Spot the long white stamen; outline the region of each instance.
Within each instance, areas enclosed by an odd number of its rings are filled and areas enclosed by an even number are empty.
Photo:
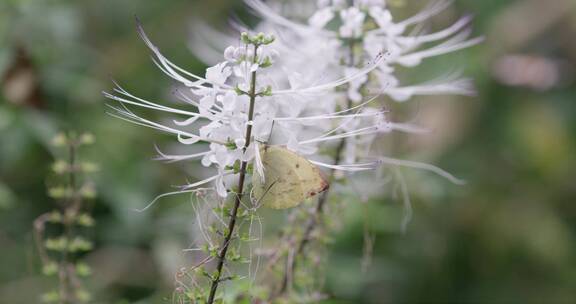
[[[122,103],[133,105],[144,108],[146,108],[166,112],[171,113],[185,115],[189,116],[207,118],[205,116],[198,113],[192,112],[171,108],[157,106],[153,106],[145,103],[141,103],[125,99],[109,93],[103,91],[102,93],[105,97],[109,99],[118,101]]]
[[[120,115],[116,115],[113,113],[109,113],[109,115],[113,116],[126,121],[139,125],[148,127],[165,132],[174,134],[179,136],[179,140],[184,138],[181,136],[197,139],[196,141],[199,141],[215,143],[223,145],[227,144],[223,142],[211,139],[203,138],[199,136],[185,131],[179,130],[160,124],[154,122],[143,118],[131,112],[110,106],[109,107],[115,110]],[[185,141],[184,139],[180,141]]]
[[[382,52],[375,59],[372,63],[368,64],[365,68],[359,71],[348,77],[344,77],[328,83],[310,87],[301,89],[278,90],[271,93],[274,95],[299,94],[312,94],[333,89],[340,86],[347,84],[354,80],[364,76],[372,71],[378,67],[380,63],[384,60],[385,56]]]
[[[460,19],[455,23],[451,26],[445,29],[432,34],[420,35],[413,37],[398,37],[399,41],[403,41],[417,43],[425,43],[432,42],[444,39],[456,33],[468,25],[472,20],[472,16],[465,16]]]
[[[463,185],[467,182],[463,180],[456,177],[444,170],[438,167],[425,163],[418,162],[406,160],[394,159],[394,158],[379,156],[381,157],[377,157],[378,161],[383,164],[387,164],[397,166],[405,167],[422,170],[429,171],[434,173],[440,176],[445,178],[451,182],[458,185]]]
[[[336,37],[335,33],[329,31],[317,29],[304,24],[300,24],[290,20],[280,15],[275,12],[268,6],[261,1],[257,0],[244,0],[248,5],[263,17],[278,25],[291,29],[298,33],[303,34],[309,34],[311,33],[320,34],[327,37]]]
[[[412,25],[422,22],[438,14],[450,6],[453,0],[446,1],[440,0],[441,1],[436,1],[432,3],[426,8],[417,14],[396,24],[398,26],[405,28]]]
[[[413,124],[407,123],[388,123],[388,125],[392,131],[393,130],[407,133],[418,134],[423,134],[430,133],[431,130],[427,128]]]
[[[233,90],[230,88],[226,89],[220,88],[223,87],[218,85],[214,85],[211,87],[205,86],[205,84],[210,84],[212,83],[202,80],[194,81],[194,82],[190,80],[185,78],[175,71],[172,68],[168,63],[160,58],[156,58],[152,57],[153,63],[165,74],[171,78],[175,80],[192,89],[209,89],[223,93],[230,92]]]
[[[407,61],[409,62],[414,61],[411,59],[418,59],[418,61],[423,59],[442,55],[446,54],[470,47],[478,44],[484,41],[484,37],[480,37],[458,43],[449,43],[451,44],[444,43],[435,47],[422,51],[407,54],[393,60],[392,61],[402,64]]]
[[[198,226],[198,228],[201,234],[205,241],[210,247],[214,247],[212,240],[208,234],[206,233],[203,222],[203,214],[204,213],[200,212],[200,208],[201,207],[197,206],[198,200],[195,204],[192,200],[191,204],[195,215],[196,215],[196,219]],[[208,205],[204,205],[204,208],[209,208]]]
[[[346,171],[353,172],[366,171],[373,170],[375,167],[375,163],[352,164],[343,165],[341,164],[337,165],[333,165],[320,162],[316,161],[309,161],[312,163],[318,166],[324,167],[340,171]]]
[[[125,96],[148,105],[164,109],[172,109],[172,108],[153,102],[140,98],[130,93],[126,90],[117,82],[113,80],[114,85],[115,84],[116,88],[114,88],[114,91]]]
[[[404,215],[401,226],[403,231],[401,232],[406,233],[409,224],[412,219],[413,215],[413,211],[411,202],[408,190],[406,181],[405,181],[404,177],[399,168],[396,168],[394,171],[399,183],[402,194],[404,207]]]
[[[406,101],[416,95],[443,95],[447,94],[454,95],[472,96],[476,94],[471,79],[460,79],[452,82],[436,84],[426,84],[394,88],[389,89],[384,93],[401,102]]]
[[[163,153],[156,145],[155,148],[159,156],[154,158],[154,160],[164,161],[168,163],[173,163],[187,160],[196,159],[202,157],[212,152],[208,151],[194,154],[186,155],[171,155]]]
[[[346,120],[345,120],[335,128],[321,135],[320,137],[325,137],[335,133],[348,125],[354,121],[352,119],[348,119]],[[343,113],[348,111],[354,108],[350,108],[350,109],[342,111]],[[375,99],[375,97],[370,100],[366,102],[366,103],[370,102]],[[356,113],[359,113],[361,110],[361,108],[360,107]],[[360,105],[358,107],[362,106],[364,105]]]
[[[221,115],[219,115],[218,111],[206,107],[201,105],[200,103],[192,99],[181,91],[180,89],[176,89],[175,94],[176,92],[175,96],[184,102],[206,111],[214,115],[212,116],[205,116],[209,119],[213,121],[214,120],[222,120],[227,119]]]
[[[191,189],[211,182],[219,178],[219,175],[214,175],[216,176],[213,176],[193,184],[187,186],[189,190],[183,190],[166,193],[158,196],[150,203],[145,207],[142,209],[135,210],[139,212],[143,212],[147,210],[151,207],[157,202],[161,199],[170,196],[189,193],[195,193],[202,190],[196,189]]]
[[[161,54],[158,47],[154,45],[145,32],[142,25],[137,18],[137,32],[148,47],[154,54],[159,61],[166,70],[172,77],[188,86],[198,87],[198,85],[191,81],[186,79],[176,72],[174,69],[178,70],[186,75],[204,83],[210,84],[214,86],[232,90],[233,88],[225,84],[215,83],[208,80],[207,79],[188,72],[173,63]]]
[[[345,115],[330,115],[332,114],[314,116],[302,117],[291,117],[273,118],[273,120],[278,121],[297,121],[320,120],[327,120],[336,119],[351,118],[374,117],[379,115],[383,112],[374,112],[372,113],[365,113]]]
[[[378,128],[374,127],[366,127],[368,128],[364,128],[348,132],[342,133],[337,135],[324,137],[320,137],[308,140],[301,141],[298,143],[304,145],[313,143],[329,141],[334,140],[350,137],[362,135],[366,135],[378,133]]]

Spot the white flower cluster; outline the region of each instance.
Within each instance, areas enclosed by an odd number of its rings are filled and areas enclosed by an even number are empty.
[[[382,59],[378,59],[357,72],[335,80],[312,84],[300,82],[296,76],[283,76],[284,70],[275,66],[279,53],[271,47],[275,37],[262,34],[250,35],[243,32],[240,46],[228,46],[224,51],[224,60],[207,69],[204,77],[190,73],[167,59],[151,41],[139,25],[139,33],[153,54],[156,65],[166,74],[185,88],[176,90],[176,96],[187,105],[192,106],[194,110],[186,110],[150,101],[133,95],[117,84],[113,94],[104,92],[106,97],[119,102],[121,107],[112,107],[114,115],[134,123],[176,135],[180,144],[206,146],[206,151],[185,155],[168,155],[161,152],[161,158],[168,161],[201,160],[202,166],[216,168],[217,174],[204,180],[183,186],[183,190],[167,194],[191,192],[208,183],[214,182],[216,191],[221,197],[225,197],[233,185],[231,176],[237,177],[241,163],[250,163],[256,171],[264,172],[259,159],[259,143],[281,145],[302,155],[308,155],[317,151],[318,145],[346,137],[378,132],[386,122],[380,111],[359,114],[352,109],[333,111],[325,108],[319,113],[316,105],[328,93],[338,87],[362,78],[376,68]],[[155,122],[135,113],[130,107],[155,110],[181,116],[170,124]],[[343,133],[328,129],[334,122],[366,117],[375,120],[371,126],[354,129],[349,128]],[[372,164],[350,164],[337,169],[353,171],[370,169]],[[313,162],[321,166],[334,167],[320,162]],[[279,77],[285,80],[282,84],[276,82]],[[396,127],[392,123],[387,128]],[[288,86],[281,89],[283,83]],[[307,113],[318,113],[314,116]],[[333,122],[326,125],[325,121]],[[316,103],[309,101],[315,99]]]
[[[313,155],[318,149],[319,145],[347,140],[342,164],[329,164],[322,162],[314,155],[312,161],[317,165],[339,170],[354,171],[372,169],[375,164],[364,160],[377,160],[381,163],[399,164],[432,170],[457,182],[452,176],[434,167],[416,163],[406,162],[371,154],[370,147],[379,134],[396,130],[412,133],[426,132],[423,128],[408,124],[389,122],[385,116],[387,112],[375,103],[385,95],[396,101],[403,102],[416,95],[453,94],[473,94],[471,81],[453,73],[423,84],[403,86],[395,72],[396,66],[415,67],[427,58],[442,55],[469,47],[480,42],[482,38],[470,38],[470,17],[464,17],[445,29],[429,33],[422,31],[424,23],[447,8],[451,1],[441,0],[432,3],[420,12],[402,21],[395,22],[385,0],[357,0],[352,2],[340,0],[318,0],[318,8],[309,18],[308,23],[300,23],[287,19],[259,0],[245,0],[248,5],[263,18],[258,30],[270,32],[281,38],[271,46],[274,38],[263,34],[242,34],[240,46],[237,38],[226,36],[205,26],[199,27],[197,34],[203,39],[191,45],[198,56],[214,66],[207,69],[204,78],[190,73],[164,57],[139,26],[139,33],[153,53],[156,64],[163,72],[186,88],[177,90],[176,95],[183,102],[194,107],[193,111],[163,105],[134,96],[119,86],[114,90],[116,95],[105,93],[107,97],[120,102],[123,107],[115,108],[116,114],[129,121],[176,135],[181,144],[208,143],[206,151],[185,155],[168,155],[161,153],[163,160],[174,161],[200,159],[203,166],[217,168],[217,174],[200,182],[187,185],[180,191],[190,191],[215,180],[216,190],[224,198],[231,186],[226,176],[236,176],[241,162],[255,163],[254,169],[260,170],[258,159],[259,143],[283,145],[302,155]],[[185,116],[168,125],[146,119],[129,109],[129,105]],[[238,26],[242,32],[253,32],[248,29]],[[251,132],[246,134],[248,126]]]

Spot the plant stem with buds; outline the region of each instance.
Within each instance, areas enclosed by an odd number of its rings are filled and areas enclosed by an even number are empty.
[[[68,165],[70,169],[69,178],[69,186],[72,193],[71,200],[67,205],[64,211],[63,223],[65,235],[68,242],[71,242],[73,235],[73,225],[72,221],[76,213],[75,208],[79,201],[77,194],[76,178],[74,169],[76,165],[76,147],[75,143],[71,143],[69,147]],[[71,283],[70,264],[70,254],[68,249],[63,251],[59,277],[60,278],[61,298],[60,300],[62,304],[72,303],[73,299]]]
[[[223,267],[226,261],[226,255],[229,248],[236,224],[238,211],[242,200],[248,163],[247,161],[243,161],[240,170],[239,174],[238,191],[236,195],[227,231],[218,256],[218,262],[215,275],[212,279],[209,297],[207,303],[208,304],[213,304],[219,284],[222,281],[221,278]],[[251,141],[255,106],[256,96],[256,85],[257,73],[255,70],[251,75],[250,93],[249,91],[250,103],[248,117],[248,123],[245,135],[245,144],[243,150],[244,153],[251,142]],[[256,63],[258,46],[254,45],[254,56],[253,63]]]

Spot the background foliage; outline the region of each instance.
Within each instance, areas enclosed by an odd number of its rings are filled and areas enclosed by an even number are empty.
[[[408,113],[435,128],[433,136],[389,139],[396,156],[432,162],[469,181],[466,186],[458,187],[425,173],[406,171],[416,216],[405,235],[400,232],[402,205],[390,195],[367,203],[369,218],[356,205],[363,203],[351,199],[339,223],[343,227],[330,251],[327,289],[335,298],[332,303],[575,303],[576,278],[576,93],[576,3],[572,0],[543,1],[539,0],[457,0],[452,10],[438,19],[439,24],[455,18],[461,12],[475,13],[475,30],[488,38],[482,46],[428,62],[421,73],[433,74],[466,65],[466,74],[476,79],[479,96],[474,98],[423,98]],[[149,161],[155,154],[152,144],[167,145],[172,139],[106,116],[105,101],[99,91],[111,87],[110,74],[132,90],[152,99],[170,100],[170,82],[150,63],[149,54],[134,32],[133,14],[139,15],[157,44],[176,62],[197,73],[205,67],[190,54],[186,45],[194,18],[201,18],[223,27],[227,16],[236,15],[251,22],[240,1],[224,0],[200,1],[126,1],[4,0],[0,1],[0,155],[0,303],[36,303],[39,295],[50,283],[41,276],[38,257],[33,248],[32,220],[55,206],[45,193],[55,152],[48,142],[61,129],[89,130],[96,135],[97,144],[85,150],[84,156],[101,164],[97,182],[95,249],[86,259],[95,271],[89,285],[102,303],[159,303],[171,294],[175,270],[192,262],[181,251],[188,243],[193,212],[185,197],[167,199],[145,214],[132,211],[144,206],[156,195],[171,190],[171,186],[198,175],[197,168],[182,168]],[[368,272],[361,272],[363,225],[369,220],[376,236],[373,263]],[[413,12],[419,1],[404,1],[400,15]],[[274,230],[276,221],[269,221],[264,228]],[[506,65],[510,58],[522,59],[515,65]],[[407,75],[417,80],[425,75]]]

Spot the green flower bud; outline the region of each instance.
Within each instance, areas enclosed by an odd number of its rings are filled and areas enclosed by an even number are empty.
[[[272,88],[271,86],[267,86],[264,91],[258,94],[261,96],[272,96]]]
[[[80,165],[80,170],[85,173],[91,173],[95,172],[99,170],[99,166],[97,164],[90,162],[82,162]]]
[[[92,298],[91,294],[84,290],[77,290],[75,294],[76,294],[76,298],[82,303],[86,303],[91,301],[92,299]]]
[[[46,249],[53,251],[62,252],[66,250],[68,246],[68,242],[67,238],[63,237],[58,237],[60,238],[49,238],[45,241],[45,245]]]
[[[52,166],[52,170],[57,174],[63,174],[69,172],[70,168],[69,164],[66,161],[62,160],[58,160],[54,162]]]
[[[64,187],[54,187],[48,189],[48,194],[51,198],[56,199],[61,199],[68,198],[72,196],[73,192],[70,188]]]
[[[262,68],[268,68],[268,67],[272,66],[272,62],[270,58],[271,57],[266,57],[263,62],[259,65]]]
[[[249,33],[243,32],[241,34],[241,41],[245,44],[250,44],[251,42],[251,40],[248,34]]]
[[[78,225],[85,227],[90,227],[94,226],[94,221],[93,217],[88,214],[83,213],[78,216],[76,220]]]
[[[234,88],[235,92],[238,96],[247,95],[249,95],[249,93],[245,91],[241,90],[239,86],[235,86]]]
[[[46,293],[41,296],[41,302],[46,303],[56,303],[60,301],[60,297],[58,292],[56,291],[51,291],[47,293]]]
[[[66,146],[69,142],[68,137],[63,133],[59,133],[59,134],[55,136],[52,140],[52,145],[56,147],[62,147]]]
[[[75,270],[79,277],[86,277],[91,275],[92,274],[92,270],[91,269],[87,264],[83,263],[77,263],[75,267]]]
[[[93,246],[92,242],[89,241],[81,237],[75,237],[70,243],[68,247],[68,251],[71,252],[84,252],[92,250]]]
[[[265,34],[261,32],[259,33],[253,38],[254,42],[258,44],[262,44],[265,38]]]
[[[79,139],[80,144],[86,145],[90,145],[95,143],[95,138],[93,134],[89,133],[85,133],[81,135]]]
[[[94,188],[93,184],[89,183],[87,183],[80,188],[79,192],[82,197],[88,199],[94,199],[97,195],[96,191]]]
[[[268,45],[274,42],[276,38],[275,37],[274,35],[268,35],[268,36],[264,38],[262,44],[267,45]]]
[[[54,262],[50,262],[46,264],[45,264],[42,269],[42,273],[46,276],[53,276],[57,274],[58,272],[58,264]]]

